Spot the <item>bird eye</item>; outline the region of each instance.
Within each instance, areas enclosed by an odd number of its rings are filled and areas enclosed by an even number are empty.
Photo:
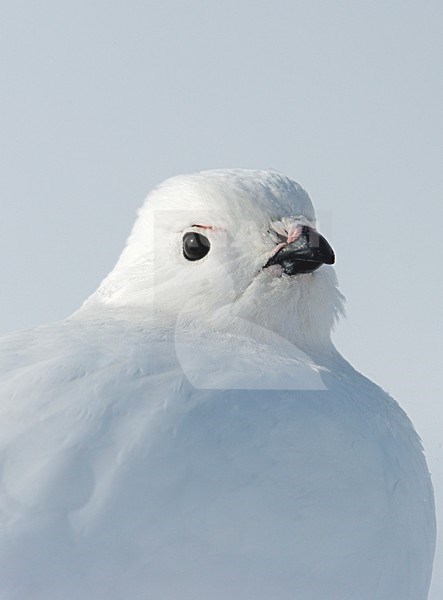
[[[207,237],[198,233],[194,232],[187,232],[183,237],[183,253],[186,259],[193,261],[200,260],[209,253],[210,247],[210,243]]]

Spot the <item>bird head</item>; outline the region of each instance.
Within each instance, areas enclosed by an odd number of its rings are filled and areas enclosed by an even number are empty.
[[[242,323],[255,323],[264,329],[298,343],[327,343],[335,319],[342,308],[342,297],[337,289],[335,275],[331,266],[335,259],[331,246],[317,230],[313,205],[307,193],[294,181],[274,171],[236,170],[213,170],[169,179],[151,192],[142,208],[126,246],[115,268],[84,306],[89,308],[101,306],[136,315],[168,330],[179,325],[233,331]]]

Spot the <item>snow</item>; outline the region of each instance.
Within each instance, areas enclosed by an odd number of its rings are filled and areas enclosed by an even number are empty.
[[[331,266],[323,266],[316,272],[290,278],[262,268],[278,242],[270,230],[270,223],[303,218],[315,225],[315,214],[308,195],[296,184],[278,173],[233,170],[209,172],[171,179],[150,194],[116,267],[78,312],[62,322],[6,336],[0,341],[1,412],[0,545],[0,596],[6,600],[102,599],[215,600],[256,598],[281,600],[426,600],[435,542],[435,523],[432,491],[420,441],[405,413],[387,394],[352,368],[335,349],[329,335],[344,303]],[[181,254],[182,233],[202,223],[212,248],[202,261],[188,262]]]

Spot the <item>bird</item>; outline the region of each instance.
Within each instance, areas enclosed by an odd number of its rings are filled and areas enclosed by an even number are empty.
[[[307,192],[292,179],[274,170],[217,169],[172,177],[150,191],[115,267],[77,311],[62,321],[2,336],[0,343],[0,593],[2,600],[207,600],[426,600],[430,583],[435,543],[435,514],[432,485],[420,438],[399,403],[346,362],[334,345],[330,334],[344,311],[344,298],[337,286],[334,249],[318,229],[313,205]]]

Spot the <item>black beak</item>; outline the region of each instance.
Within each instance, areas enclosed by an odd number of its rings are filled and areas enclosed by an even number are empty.
[[[301,234],[296,241],[286,246],[269,259],[264,268],[274,265],[281,265],[285,274],[290,275],[313,272],[323,264],[333,264],[335,260],[334,252],[326,239],[315,230],[307,226],[303,226]]]

